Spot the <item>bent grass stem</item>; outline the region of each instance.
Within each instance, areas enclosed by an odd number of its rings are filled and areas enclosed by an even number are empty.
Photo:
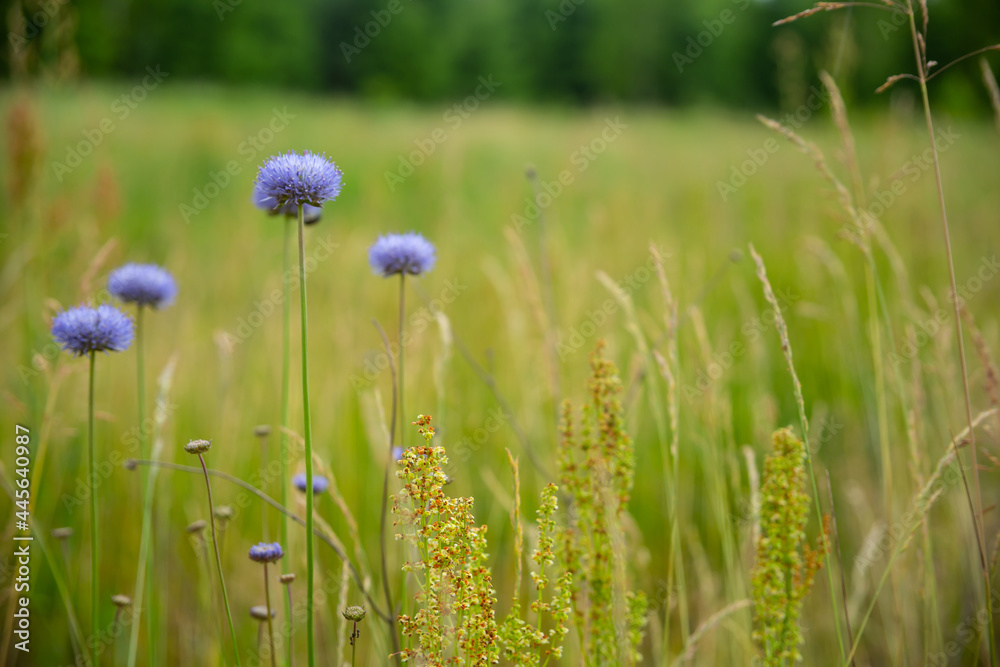
[[[212,532],[212,538],[220,582],[221,589],[231,636],[236,664],[240,666],[239,650],[224,578],[222,564],[217,535],[213,501],[209,473],[202,453],[198,453],[199,459],[206,483],[209,506],[209,514]]]

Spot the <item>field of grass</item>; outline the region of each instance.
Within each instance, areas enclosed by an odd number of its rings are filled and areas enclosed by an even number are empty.
[[[278,496],[278,479],[259,480],[260,449],[254,426],[280,423],[281,307],[270,296],[282,287],[282,224],[249,203],[257,166],[284,149],[325,151],[344,172],[344,191],[308,234],[313,444],[359,526],[360,544],[332,495],[319,496],[316,509],[345,545],[380,603],[379,521],[392,383],[373,318],[395,337],[398,283],[372,275],[366,250],[382,232],[419,230],[438,247],[434,271],[410,282],[405,401],[407,421],[431,413],[451,462],[449,496],[474,496],[476,520],[485,523],[499,618],[506,616],[513,590],[512,481],[505,448],[520,459],[522,512],[530,550],[540,490],[555,478],[559,402],[587,400],[588,356],[601,338],[621,373],[626,426],[635,447],[636,481],[625,525],[629,585],[649,598],[649,620],[641,648],[647,664],[670,664],[690,647],[690,665],[750,665],[755,660],[751,610],[743,607],[695,633],[713,614],[750,596],[757,481],[775,429],[790,425],[802,436],[794,389],[747,244],[759,251],[782,308],[810,423],[810,443],[825,512],[834,500],[841,567],[819,572],[802,614],[804,665],[840,664],[830,596],[846,596],[855,634],[896,547],[909,539],[913,502],[966,421],[934,181],[921,114],[900,102],[888,114],[852,119],[866,197],[884,203],[870,267],[846,233],[852,225],[810,158],[748,116],[626,108],[530,109],[486,104],[464,117],[446,108],[381,107],[342,100],[176,84],[168,79],[131,109],[114,102],[135,84],[0,91],[5,185],[19,169],[9,158],[25,135],[10,119],[25,108],[41,150],[23,202],[3,190],[0,286],[4,405],[0,422],[5,488],[13,478],[15,423],[31,429],[33,457],[47,440],[44,468],[32,485],[34,531],[73,527],[64,545],[48,536],[48,560],[35,542],[31,566],[31,654],[21,654],[8,644],[13,610],[15,507],[3,494],[2,617],[8,665],[73,664],[69,616],[51,567],[65,568],[69,598],[86,634],[90,626],[86,450],[87,363],[55,351],[48,328],[54,312],[100,295],[110,270],[128,261],[161,263],[176,276],[181,291],[174,306],[146,316],[148,397],[156,395],[156,377],[173,357],[177,363],[166,404],[163,461],[198,465],[182,446],[194,437],[214,440],[207,463]],[[968,501],[957,467],[951,466],[931,510],[891,569],[859,642],[857,665],[975,664],[982,652],[984,594]],[[996,407],[997,386],[979,349],[998,354],[1000,138],[991,123],[949,117],[942,109],[935,120],[948,138],[941,155],[959,285],[979,331],[966,331],[974,414]],[[149,594],[161,625],[161,664],[214,664],[229,652],[200,545],[184,528],[209,516],[202,477],[162,469],[155,500],[155,587]],[[114,630],[111,594],[132,594],[137,564],[144,470],[128,471],[120,462],[138,455],[135,349],[97,359],[96,400],[100,487],[102,625]],[[259,567],[245,556],[250,545],[278,534],[279,515],[234,485],[214,479],[215,502],[245,507],[225,530],[222,557],[244,665],[255,652],[258,630],[247,609],[263,602]],[[341,606],[366,602],[354,582],[341,588],[342,561],[320,543],[316,582],[332,592],[317,611],[319,664],[334,665],[347,637]],[[649,245],[658,247],[678,310],[678,484],[666,476],[663,454],[672,439],[667,386],[650,349],[666,354],[665,301]],[[1000,490],[998,420],[987,416],[977,431],[983,502],[992,508]],[[818,144],[842,181],[851,184],[837,131],[824,107],[799,130]],[[386,625],[369,613],[358,644],[358,664],[387,665]],[[280,568],[305,578],[304,531],[294,526]],[[302,430],[298,363],[292,363],[291,428]],[[532,215],[528,164],[542,182],[544,221]],[[125,664],[128,635],[107,644],[102,664]],[[81,142],[99,143],[76,167],[61,168]],[[995,509],[984,516],[990,556],[1000,527]],[[676,528],[683,579],[668,561],[671,532]],[[390,567],[395,584],[404,547],[390,538]],[[413,174],[386,181],[422,145]],[[621,307],[599,271],[618,284],[634,310]],[[297,293],[293,295],[292,360],[298,360]],[[578,664],[575,633],[569,633],[564,664]],[[298,664],[305,664],[302,622],[294,634]],[[725,193],[735,169],[751,173]],[[807,533],[814,543],[819,523],[811,513]],[[676,498],[676,526],[667,519],[671,497]],[[295,494],[291,509],[303,516],[302,495]],[[554,321],[545,315],[549,283]]]

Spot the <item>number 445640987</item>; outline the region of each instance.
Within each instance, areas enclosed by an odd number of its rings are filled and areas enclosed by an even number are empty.
[[[20,511],[16,512],[17,521],[16,525],[18,529],[24,531],[28,530],[30,491],[29,467],[30,461],[29,457],[30,451],[28,447],[30,440],[30,433],[27,427],[17,425],[15,436],[16,447],[15,472],[17,488],[15,492],[16,498],[16,504]]]

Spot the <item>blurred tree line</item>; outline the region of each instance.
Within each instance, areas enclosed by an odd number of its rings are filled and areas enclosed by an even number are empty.
[[[802,104],[819,68],[831,71],[854,102],[866,102],[888,75],[915,69],[908,26],[885,11],[862,9],[825,13],[776,29],[771,23],[811,5],[807,0],[284,0],[13,0],[5,13],[9,34],[4,74],[15,78],[53,71],[60,77],[141,78],[147,66],[160,65],[174,80],[185,79],[272,86],[382,98],[424,101],[451,100],[472,94],[479,76],[491,75],[502,84],[497,96],[511,100],[585,104],[613,101],[677,105],[707,103],[738,107],[790,107]],[[1000,41],[1000,3],[996,0],[930,1],[929,51],[942,65],[970,50]],[[935,83],[954,109],[986,110],[987,103],[977,62],[971,59]],[[1000,71],[1000,53],[990,56]]]

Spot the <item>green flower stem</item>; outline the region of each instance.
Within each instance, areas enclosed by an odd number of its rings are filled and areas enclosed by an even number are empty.
[[[97,472],[95,450],[95,411],[94,402],[95,368],[96,353],[92,350],[89,354],[89,386],[88,409],[88,462],[90,475],[91,493],[91,590],[92,594],[91,607],[92,633],[91,663],[92,667],[97,667],[99,654],[97,638],[100,634],[99,609],[99,554],[98,531]]]
[[[397,337],[398,355],[397,363],[398,371],[398,382],[399,428],[398,433],[400,447],[405,451],[406,431],[404,419],[405,414],[404,403],[404,360],[403,337],[405,313],[405,271],[401,271],[400,275],[399,294],[398,333]],[[400,591],[399,596],[404,614],[408,612],[407,597],[406,592],[407,578],[404,574],[400,579]],[[388,465],[392,465],[392,455]]]
[[[352,654],[352,661],[351,663],[352,667],[355,667],[356,657],[356,649],[358,633],[357,626],[357,621],[353,621],[353,629],[351,638]]]
[[[396,369],[391,354],[391,345],[383,329],[376,320],[375,325],[382,339],[389,361],[393,389],[392,394],[391,419],[386,466],[384,473],[380,521],[380,543],[381,569],[388,621],[388,628],[393,648],[393,654],[396,665],[401,665],[401,661],[399,641],[395,626],[395,609],[393,605],[388,575],[387,556],[387,548],[385,539],[388,501],[388,488],[390,476],[390,469],[394,462],[392,454],[395,441],[396,417],[398,394],[396,382]],[[400,578],[400,592],[402,597],[405,578]]]
[[[122,607],[117,607],[116,610],[112,627],[120,633],[120,624],[122,611]],[[118,640],[113,640],[111,650],[111,662],[112,666],[117,665],[116,657]]]
[[[308,338],[307,315],[307,295],[304,250],[304,223],[303,206],[300,202],[298,206],[298,236],[300,295],[302,378],[306,482],[306,525],[307,575],[306,581],[307,603],[307,646],[309,667],[315,667],[314,632],[314,592],[313,588],[314,574],[313,534],[314,526],[313,506],[314,502],[312,490],[313,486],[312,436],[311,429],[308,375]]]
[[[281,423],[280,446],[281,476],[280,501],[282,506],[288,507],[288,443],[290,380],[290,320],[291,316],[290,287],[289,281],[285,278],[291,270],[291,255],[292,221],[286,215],[283,244],[283,321],[281,399]],[[288,518],[283,516],[280,525],[280,543],[289,547]],[[290,600],[285,608],[285,614],[290,623],[292,610]]]
[[[199,453],[198,455],[206,483],[209,503],[209,514],[212,532],[212,538],[224,604],[230,630],[235,658],[237,666],[240,666],[239,650],[236,638],[235,630],[223,574],[221,556],[218,543],[212,495],[208,470],[204,460],[203,454]]]
[[[274,648],[274,640],[271,608],[271,603],[269,591],[269,584],[267,562],[263,563],[265,595],[266,600],[269,650],[272,667],[277,667],[277,660]]]
[[[399,411],[399,428],[400,446],[405,449],[406,432],[404,419],[406,413],[404,407],[404,360],[403,337],[405,313],[405,281],[406,271],[401,271],[400,276],[399,303],[398,332],[397,343],[398,347]]]
[[[292,620],[290,614],[286,617],[287,621],[288,653],[288,663],[289,667],[294,667],[293,635],[292,632]],[[290,583],[285,585],[287,592],[286,601],[287,609],[292,609],[292,596],[291,587]]]
[[[134,593],[133,621],[131,628],[127,667],[134,667],[137,658],[139,634],[141,625],[138,620],[143,608],[145,585],[153,586],[152,534],[152,521],[153,493],[155,482],[155,468],[150,468],[146,476],[143,505],[143,517],[141,531],[139,556]],[[139,403],[140,447],[146,457],[152,459],[151,442],[146,427],[146,407],[145,390],[143,305],[137,307],[136,328],[137,368],[137,391]],[[157,629],[155,605],[150,605],[147,616],[148,644],[148,663],[151,667],[157,664],[157,654],[156,647]]]

